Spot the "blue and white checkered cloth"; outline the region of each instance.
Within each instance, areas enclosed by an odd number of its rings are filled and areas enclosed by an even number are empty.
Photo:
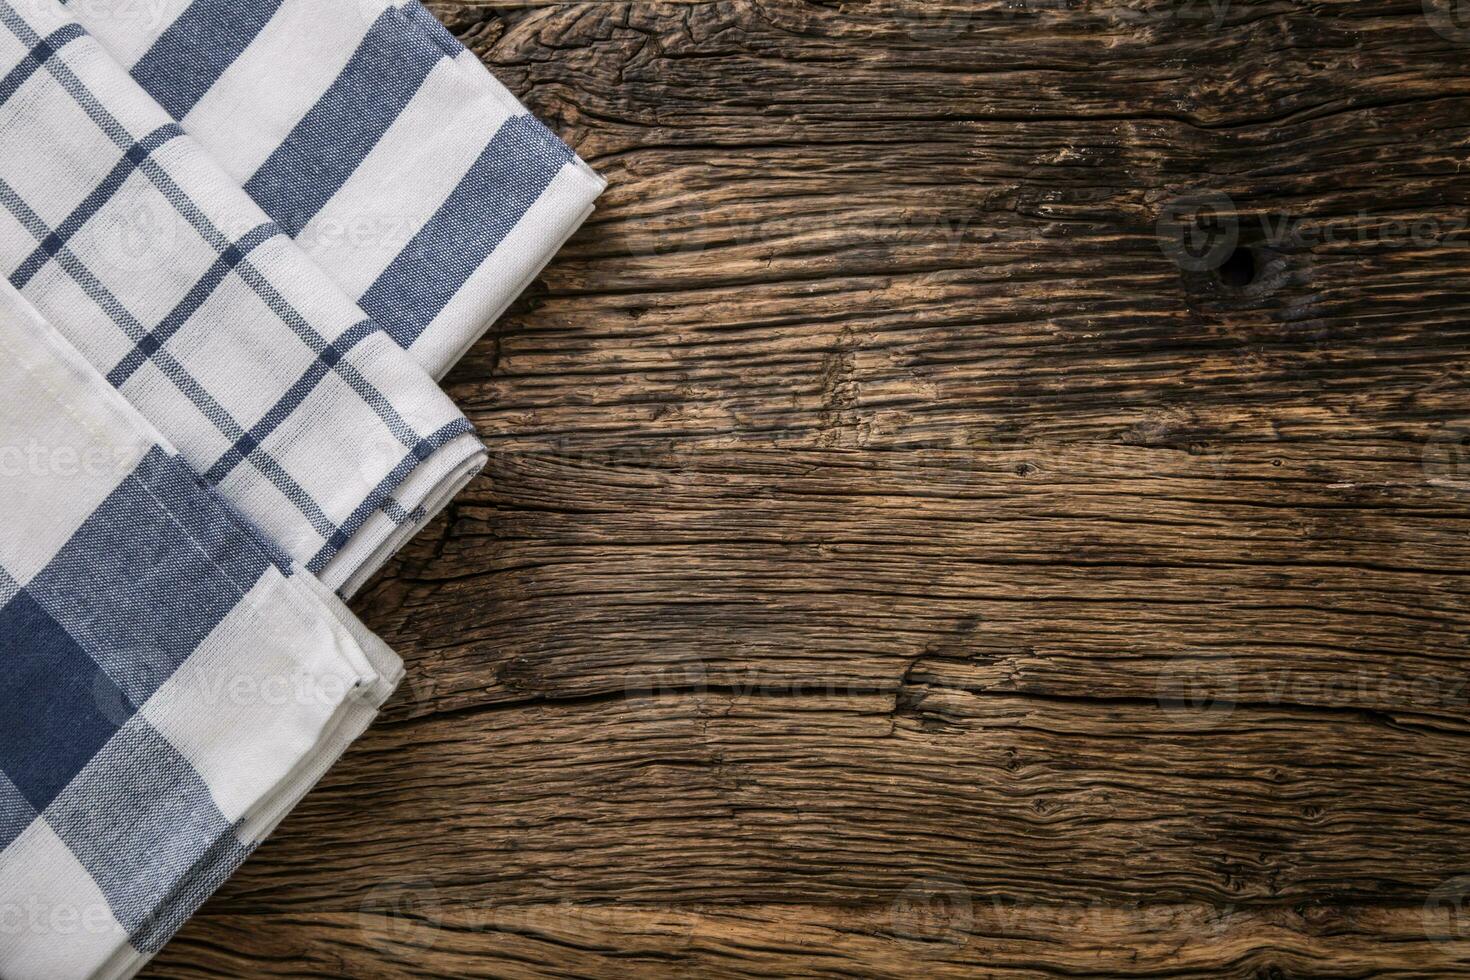
[[[416,0],[71,0],[75,16],[159,103],[349,295],[436,378],[442,375],[537,274],[589,214],[606,183],[531,114]]]
[[[484,452],[469,423],[416,361],[354,303],[72,17],[57,0],[0,0],[0,270],[235,508],[260,527],[291,557],[344,595],[349,594],[483,466]],[[228,24],[247,16],[255,1],[248,0],[234,17],[215,11]]]
[[[369,722],[402,673],[400,660],[362,627],[329,591],[236,515],[143,418],[13,289],[0,283],[0,546],[0,870],[0,975],[9,980],[130,977],[242,861]]]
[[[129,978],[263,839],[372,719],[403,673],[400,660],[350,615],[333,591],[348,596],[484,465],[484,447],[435,382],[532,278],[589,213],[604,182],[533,117],[414,0],[0,0],[0,328],[0,654],[0,979]]]

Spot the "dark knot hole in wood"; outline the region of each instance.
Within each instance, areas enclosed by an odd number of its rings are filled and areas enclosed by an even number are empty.
[[[1216,275],[1225,286],[1237,289],[1242,289],[1248,286],[1255,280],[1257,273],[1257,260],[1253,249],[1248,246],[1235,246],[1216,271]]]

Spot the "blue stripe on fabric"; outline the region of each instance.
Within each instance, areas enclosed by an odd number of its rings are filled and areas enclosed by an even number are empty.
[[[189,893],[200,869],[224,861],[238,866],[251,847],[233,838],[235,834],[198,769],[144,718],[135,716],[107,743],[49,807],[44,818],[107,901],[113,916],[137,951],[147,953],[159,942],[159,915],[170,916],[173,904]]]
[[[194,0],[164,32],[134,66],[131,75],[177,120],[182,121],[256,38],[281,6],[282,0]]]
[[[518,115],[505,122],[449,198],[359,300],[359,304],[402,347],[407,349],[526,214],[563,166],[573,160],[573,151],[530,115]]]
[[[242,595],[249,593],[271,565],[284,572],[290,568],[290,562],[264,534],[235,514],[210,487],[206,485],[180,457],[156,448],[149,452],[132,475],[161,501],[165,501],[172,519],[216,570],[222,573]]]
[[[261,244],[281,233],[275,224],[268,222],[255,228],[223,251],[180,301],[155,328],[137,340],[134,347],[107,375],[107,380],[115,387],[120,387],[182,328],[249,253]]]
[[[137,168],[141,160],[150,155],[172,140],[183,135],[183,130],[175,123],[170,123],[155,130],[128,148],[116,166],[67,218],[42,242],[10,277],[11,284],[21,290],[42,269],[88,220],[95,216],[116,193]]]
[[[320,354],[274,406],[217,461],[204,473],[204,479],[217,486],[244,460],[252,457],[262,442],[294,412],[327,374],[362,340],[378,331],[377,323],[365,320],[346,331]]]
[[[362,528],[374,512],[385,508],[392,495],[414,469],[436,452],[455,439],[474,432],[472,424],[466,419],[462,418],[446,425],[427,438],[420,440],[357,507],[335,534],[331,536],[307,565],[308,571],[319,573],[351,538]]]
[[[338,77],[244,186],[246,191],[288,234],[295,236],[343,186],[410,102],[436,64],[445,59],[443,53],[431,45],[394,9],[380,15]]]
[[[421,30],[427,33],[432,41],[451,58],[457,57],[466,50],[461,42],[428,10],[417,0],[410,0],[401,9],[408,20]]]
[[[125,695],[133,708],[141,707],[232,611],[269,565],[256,548],[242,554],[237,550],[243,543],[233,524],[202,523],[187,498],[201,492],[197,484],[179,484],[175,460],[155,446],[129,476],[105,499],[27,587],[27,591],[58,621]],[[186,494],[181,502],[166,498],[158,491],[169,487]],[[115,711],[130,715],[130,709],[114,703]]]
[[[72,23],[59,28],[43,39],[36,39],[33,31],[27,31],[30,37],[23,36],[10,24],[11,28],[24,43],[33,45],[25,58],[13,67],[0,82],[0,106],[9,101],[26,81],[63,47],[70,42],[84,35],[85,31],[78,24]]]

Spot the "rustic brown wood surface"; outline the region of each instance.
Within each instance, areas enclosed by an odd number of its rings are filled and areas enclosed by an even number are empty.
[[[1452,0],[1053,0],[605,2],[535,6],[437,1],[434,11],[611,181],[598,213],[446,383],[493,448],[489,470],[354,603],[408,662],[409,679],[383,719],[153,964],[148,977],[1159,976],[1470,976],[1470,121],[1470,5]]]

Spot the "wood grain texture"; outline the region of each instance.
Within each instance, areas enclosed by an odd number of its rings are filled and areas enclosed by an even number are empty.
[[[408,661],[409,678],[382,720],[149,968],[148,977],[1057,976],[1470,977],[1470,320],[1470,25],[1449,0],[832,2],[717,0],[705,3],[430,4],[454,31],[611,181],[597,214],[445,383],[493,448],[488,471],[366,589],[354,606]],[[1224,264],[1179,261],[1160,218],[1207,193],[1224,202],[1238,255]]]

